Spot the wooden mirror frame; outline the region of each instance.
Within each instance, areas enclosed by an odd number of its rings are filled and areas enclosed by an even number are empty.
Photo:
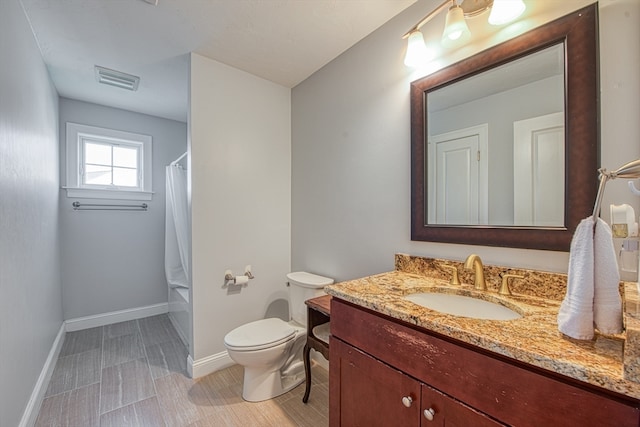
[[[568,251],[574,231],[581,220],[592,214],[598,183],[599,137],[598,11],[596,3],[558,19],[411,83],[411,192],[412,240],[533,249]],[[565,44],[565,206],[564,227],[552,228],[529,228],[514,226],[492,226],[488,225],[454,226],[425,224],[427,208],[425,197],[426,180],[425,167],[427,161],[426,140],[426,93],[431,91],[559,43]]]

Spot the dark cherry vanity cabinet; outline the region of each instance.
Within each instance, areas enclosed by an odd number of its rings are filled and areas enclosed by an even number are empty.
[[[475,427],[510,425],[519,426],[640,426],[640,406],[637,400],[609,392],[488,353],[349,303],[334,297],[331,304],[330,401],[330,427],[446,426]]]

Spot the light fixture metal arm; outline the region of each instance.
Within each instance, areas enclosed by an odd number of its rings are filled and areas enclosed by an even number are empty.
[[[456,0],[446,0],[435,9],[428,14],[413,27],[407,32],[402,36],[402,40],[408,38],[411,33],[418,30],[425,24],[429,21],[449,5],[453,3]]]

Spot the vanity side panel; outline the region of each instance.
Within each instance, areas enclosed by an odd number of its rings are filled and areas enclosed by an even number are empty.
[[[334,344],[338,341],[334,336],[330,336],[329,341],[330,339],[329,366],[329,427],[340,427],[341,400],[341,396],[340,392],[341,388],[341,360],[340,347]]]
[[[473,407],[510,425],[528,426],[555,425],[559,422],[565,425],[597,425],[638,426],[640,421],[639,403],[632,405],[522,368],[409,327],[370,311],[334,298],[331,309],[332,314],[331,331],[333,335],[400,370]]]

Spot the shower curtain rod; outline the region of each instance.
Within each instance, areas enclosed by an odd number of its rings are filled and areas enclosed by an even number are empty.
[[[173,166],[175,165],[181,160],[189,153],[187,152],[185,152],[175,160],[170,163],[171,166]]]

